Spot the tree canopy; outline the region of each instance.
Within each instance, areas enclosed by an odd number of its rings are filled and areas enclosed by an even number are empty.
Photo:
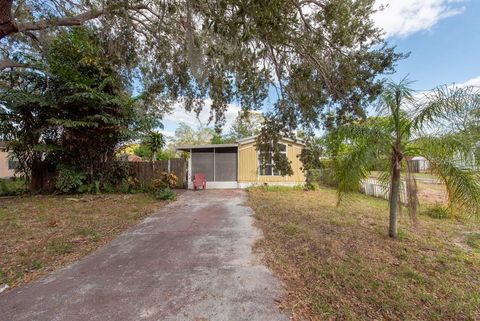
[[[13,86],[0,93],[0,127],[6,138],[11,140],[9,147],[20,163],[22,172],[35,181],[37,164],[41,161],[66,172],[83,172],[81,176],[90,182],[94,180],[109,180],[106,168],[115,157],[115,148],[119,143],[130,139],[144,128],[144,115],[140,112],[136,102],[126,90],[125,76],[113,67],[102,43],[89,29],[78,28],[58,33],[49,46],[45,54],[50,70],[45,74],[29,69],[18,73],[13,72],[8,75]]]
[[[200,111],[207,96],[212,99],[212,119],[218,133],[225,122],[225,111],[229,103],[236,101],[245,109],[260,109],[271,87],[277,88],[278,100],[269,116],[281,123],[286,134],[290,134],[300,124],[307,128],[345,122],[364,116],[364,106],[379,94],[381,87],[381,74],[392,71],[396,60],[402,57],[384,42],[381,31],[375,27],[370,17],[374,11],[373,0],[330,0],[312,1],[282,0],[276,1],[224,0],[220,1],[162,0],[109,1],[87,0],[60,1],[54,0],[26,1],[1,0],[0,23],[0,35],[2,50],[1,69],[25,67],[49,70],[48,62],[43,55],[49,45],[52,35],[66,27],[89,24],[106,42],[110,59],[137,78],[144,90],[142,98],[150,104],[159,104],[165,108],[172,99],[181,101],[187,110]]]

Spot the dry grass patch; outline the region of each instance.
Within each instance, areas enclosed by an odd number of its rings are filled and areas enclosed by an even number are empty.
[[[127,195],[109,194],[108,195],[60,196],[35,196],[8,198],[0,198],[0,254],[0,284],[7,284],[14,286],[33,280],[40,276],[64,266],[88,254],[109,241],[127,228],[137,223],[151,213],[165,204],[146,194],[131,194]]]
[[[411,227],[405,211],[400,223],[399,240],[392,240],[387,237],[388,211],[386,201],[361,195],[356,196],[340,207],[336,207],[336,192],[330,189],[307,191],[257,188],[249,190],[249,203],[255,210],[259,226],[264,232],[265,238],[257,243],[257,248],[264,253],[266,262],[285,282],[289,293],[282,304],[292,311],[296,320],[480,320],[480,249],[475,246],[479,225],[447,219],[440,220],[421,215],[419,228]]]

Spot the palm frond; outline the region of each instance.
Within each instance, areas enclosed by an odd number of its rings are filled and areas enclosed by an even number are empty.
[[[453,86],[442,86],[430,91],[426,92],[417,107],[418,107],[413,119],[413,125],[417,128],[434,125],[437,122],[446,118],[450,113],[457,113],[466,108],[472,109],[476,109],[480,108],[480,88],[469,86],[465,87]]]
[[[352,124],[341,127],[338,132],[338,136],[344,141],[344,147],[337,156],[335,163],[335,170],[334,175],[338,185],[339,203],[347,193],[354,191],[358,191],[362,180],[368,177],[369,172],[376,160],[378,155],[384,154],[380,152],[390,147],[390,139],[382,126],[375,126],[371,124]]]
[[[440,137],[425,137],[418,142],[423,151],[423,156],[428,159],[431,165],[432,172],[438,175],[445,185],[447,190],[449,205],[450,208],[461,207],[470,214],[480,215],[480,178],[478,174],[469,163],[472,153],[472,144],[467,141],[463,141],[453,134]]]

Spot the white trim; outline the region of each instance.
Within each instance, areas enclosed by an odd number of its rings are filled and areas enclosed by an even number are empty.
[[[236,181],[229,181],[219,182],[211,181],[207,181],[206,185],[207,189],[235,189],[239,188],[238,186],[238,182]],[[191,188],[189,185],[189,189],[193,189],[193,182]],[[201,187],[200,190],[202,189]]]
[[[299,185],[304,185],[306,181],[300,181],[296,182],[239,182],[238,184],[238,188],[243,189],[250,187],[261,186],[265,185],[272,186],[286,186],[293,187]]]
[[[189,189],[193,189],[192,172],[192,152],[190,148],[190,152],[188,160],[188,176],[187,174],[188,183],[187,185]]]
[[[216,181],[216,172],[215,174],[216,170],[216,150],[217,149],[213,148],[213,181]]]

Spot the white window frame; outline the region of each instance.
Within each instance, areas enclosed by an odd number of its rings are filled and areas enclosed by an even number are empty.
[[[273,160],[273,152],[270,152],[271,156],[271,163],[269,164],[262,164],[261,161],[260,156],[261,158],[261,154],[260,150],[257,154],[258,170],[259,176],[266,177],[278,176],[282,176],[275,167],[275,164]],[[262,175],[262,168],[263,166],[266,170],[267,165],[272,167],[271,174],[267,174],[263,173]],[[287,151],[288,145],[284,143],[278,143],[278,144],[286,146],[284,151],[280,151],[281,154],[285,154],[286,157],[288,157]]]

